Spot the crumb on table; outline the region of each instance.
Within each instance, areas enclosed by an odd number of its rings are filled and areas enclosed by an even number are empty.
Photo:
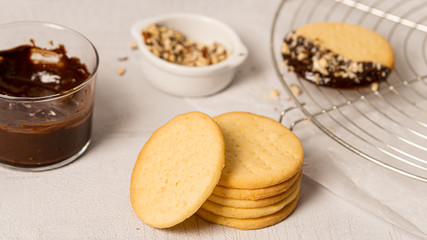
[[[123,75],[125,73],[125,69],[123,67],[119,66],[117,70],[117,72],[119,75]]]
[[[272,91],[271,89],[270,95],[274,98],[278,98],[280,95],[279,91],[275,89],[273,89]]]
[[[132,50],[134,50],[138,49],[138,44],[135,42],[130,42],[129,44],[129,48]]]
[[[127,61],[128,59],[128,57],[126,56],[122,57],[120,57],[119,56],[118,61]]]

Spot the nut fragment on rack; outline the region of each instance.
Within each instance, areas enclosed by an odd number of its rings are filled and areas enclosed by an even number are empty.
[[[294,96],[300,96],[302,92],[298,85],[292,84],[290,84],[290,89],[292,92]]]
[[[212,44],[208,45],[201,43],[195,43],[180,32],[159,24],[150,25],[142,31],[142,35],[147,48],[155,55],[167,61],[181,65],[190,66],[205,66],[218,63],[226,59],[231,53],[223,47],[220,43],[214,42]]]
[[[376,92],[379,88],[379,83],[377,82],[373,82],[371,85],[371,90],[372,92]]]

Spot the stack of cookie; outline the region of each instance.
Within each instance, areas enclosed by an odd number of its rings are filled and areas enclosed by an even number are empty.
[[[148,225],[158,228],[166,228],[174,226],[196,213],[201,217],[209,221],[227,226],[243,229],[257,229],[275,224],[286,218],[295,208],[299,199],[303,150],[300,142],[294,134],[280,123],[268,118],[249,113],[235,112],[223,114],[213,119],[207,115],[199,112],[191,112],[177,116],[154,132],[139,154],[131,178],[130,195],[132,206],[137,216]]]
[[[303,151],[301,143],[295,135],[281,124],[271,119],[253,114],[240,112],[234,112],[221,115],[214,118],[220,127],[225,139],[225,166],[218,184],[208,199],[197,212],[198,216],[211,222],[241,229],[256,229],[266,227],[278,223],[291,214],[296,207],[300,194],[300,186],[303,157]]]

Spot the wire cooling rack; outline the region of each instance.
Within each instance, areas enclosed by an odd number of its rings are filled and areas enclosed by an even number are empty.
[[[304,120],[309,120],[322,131],[337,142],[358,155],[376,164],[403,175],[422,181],[427,183],[427,2],[423,0],[401,1],[381,0],[372,1],[334,0],[282,0],[275,14],[271,32],[271,49],[276,72],[285,89],[296,105],[282,112],[280,120],[293,109],[299,109],[305,115],[290,124],[291,129]],[[321,21],[330,21],[354,23],[376,31],[390,41],[395,53],[395,67],[387,81],[380,83],[378,89],[364,88],[349,90],[343,90],[320,87],[296,76],[283,66],[280,47],[287,32],[306,24]],[[292,84],[298,86],[303,92],[299,95],[294,95],[291,90]]]

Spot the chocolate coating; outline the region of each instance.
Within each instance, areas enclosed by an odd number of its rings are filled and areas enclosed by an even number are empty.
[[[93,103],[93,90],[90,84],[68,95],[41,101],[24,100],[24,101],[9,99],[8,96],[19,97],[38,97],[51,96],[69,91],[85,82],[90,75],[85,65],[81,63],[79,59],[68,57],[64,46],[49,50],[27,45],[22,45],[11,49],[0,51],[0,94],[4,95],[0,97],[0,163],[23,168],[48,166],[60,162],[78,153],[90,141]]]
[[[298,76],[318,85],[337,88],[352,88],[366,85],[371,83],[385,80],[391,71],[391,69],[375,62],[361,62],[350,60],[333,52],[332,50],[327,49],[312,41],[301,36],[297,36],[294,32],[290,32],[285,38],[282,47],[282,55],[284,62],[288,67],[288,70],[295,72]]]

